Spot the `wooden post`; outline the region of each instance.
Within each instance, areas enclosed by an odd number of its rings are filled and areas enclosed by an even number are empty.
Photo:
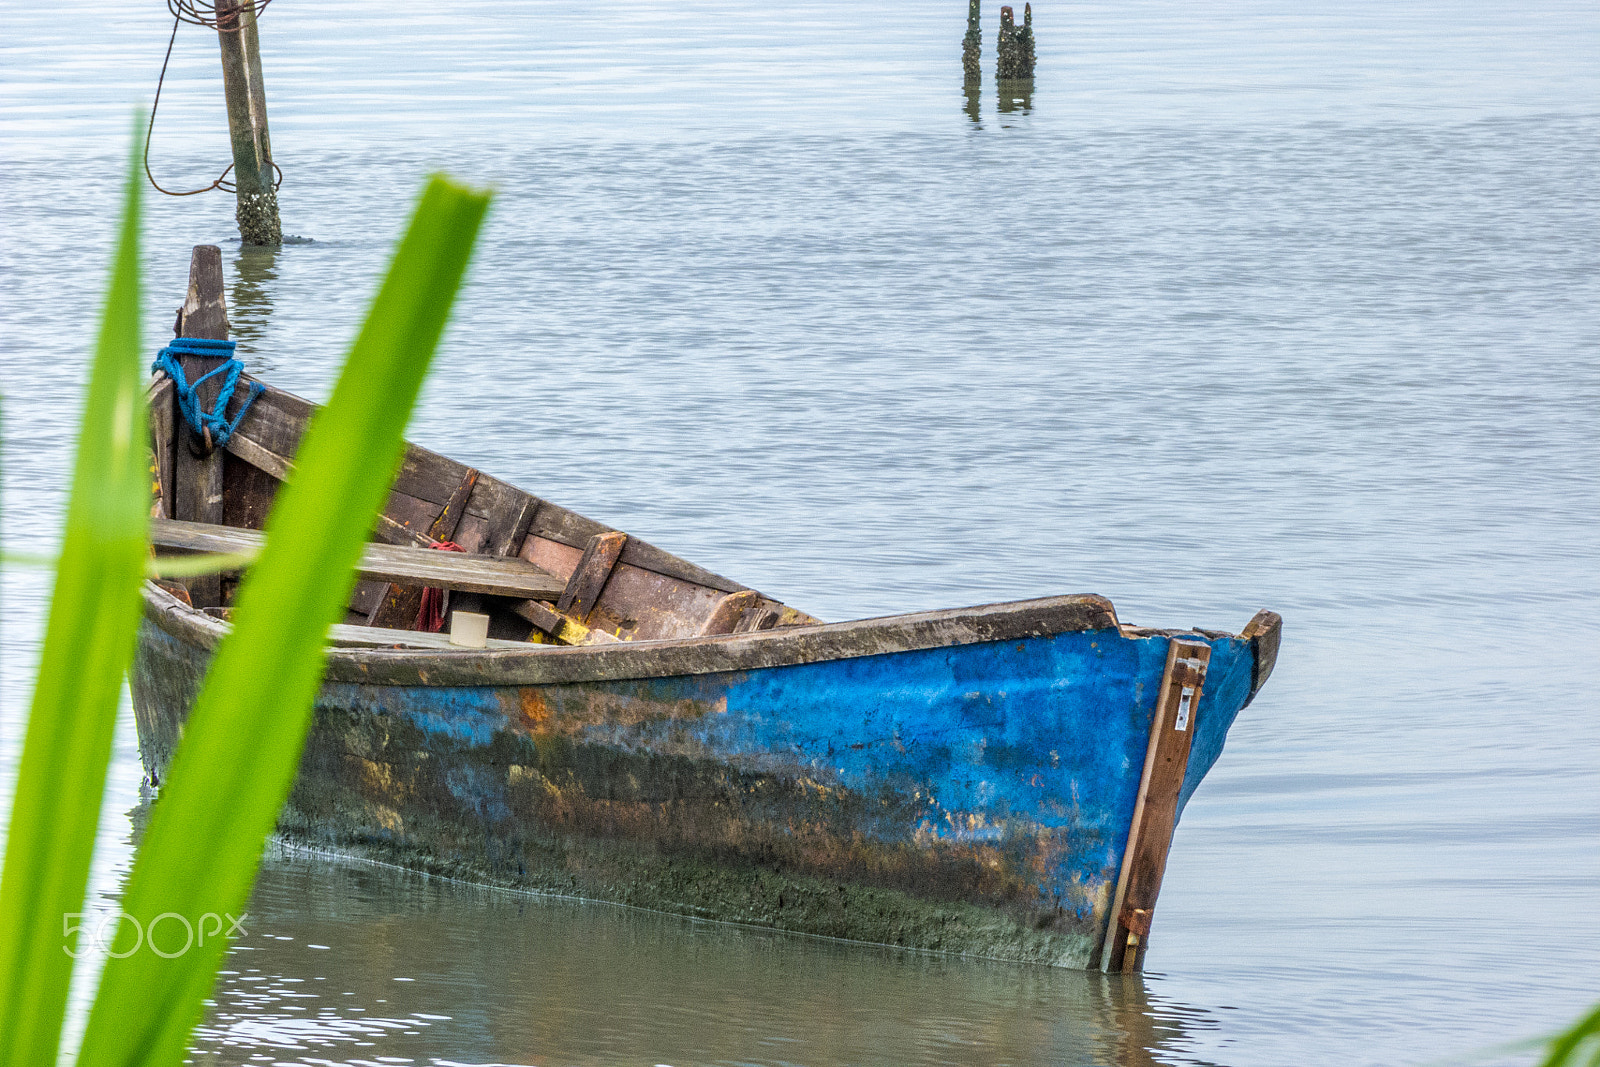
[[[1036,60],[1036,53],[1032,27],[1031,3],[1024,3],[1024,24],[1019,36],[1022,66],[1022,78],[1033,79]]]
[[[1031,81],[1034,75],[1035,55],[1031,15],[1031,5],[1025,5],[1023,26],[1019,28],[1015,25],[1013,10],[1009,6],[1001,8],[1001,27],[997,38],[996,53],[996,77],[999,82],[1012,82]]]
[[[216,0],[216,11],[236,186],[236,217],[244,244],[277,247],[283,242],[276,194],[255,12],[252,0]]]
[[[1176,822],[1179,797],[1186,770],[1205,675],[1211,652],[1209,644],[1175,639],[1170,644],[1167,662],[1155,709],[1145,764],[1102,952],[1103,972],[1133,972],[1142,969],[1153,915]]]
[[[223,451],[210,447],[175,410],[171,424],[176,428],[173,455],[173,517],[180,520],[221,524],[223,519]],[[178,312],[177,336],[227,341],[229,332],[220,247],[204,245],[193,248],[188,290],[183,308]],[[208,575],[189,580],[190,593],[197,608],[222,604],[220,575]],[[230,358],[186,355],[179,360],[186,379],[192,383]],[[215,378],[198,386],[197,393],[202,409],[211,410],[222,384]]]
[[[966,33],[964,37],[962,57],[964,76],[964,85],[970,89],[981,84],[980,59],[981,55],[980,0],[969,0],[969,7]]]

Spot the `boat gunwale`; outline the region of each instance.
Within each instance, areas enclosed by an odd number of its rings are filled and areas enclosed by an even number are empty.
[[[841,622],[783,627],[740,634],[633,641],[593,646],[530,645],[516,649],[331,648],[325,681],[404,686],[513,686],[622,681],[742,671],[1095,630],[1123,632],[1110,600],[1095,594],[1081,594],[910,613]],[[229,624],[188,604],[149,580],[142,586],[146,618],[172,637],[201,648],[211,649],[229,631]]]

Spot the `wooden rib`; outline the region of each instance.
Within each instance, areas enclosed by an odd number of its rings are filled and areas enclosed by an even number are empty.
[[[629,538],[620,558],[623,563],[725,592],[738,592],[747,587],[683,560],[636,538]],[[597,533],[610,532],[611,528],[546,501],[540,508],[530,531],[548,539],[574,547],[584,547],[590,537]]]
[[[591,537],[575,571],[571,575],[556,605],[557,612],[586,623],[628,540],[626,533],[613,532],[598,533]]]
[[[515,490],[521,498],[511,507],[500,509],[489,518],[484,537],[483,551],[487,554],[501,556],[515,556],[520,554],[525,539],[542,502],[534,496]]]
[[[418,618],[425,586],[390,583],[368,616],[367,624],[373,627],[411,629]],[[475,469],[467,468],[460,482],[430,526],[427,535],[431,542],[453,541],[456,530],[464,513],[467,501],[478,482],[481,473]]]
[[[532,624],[536,632],[553,642],[568,645],[592,645],[620,642],[619,638],[598,628],[591,628],[539,601],[529,599],[514,604],[511,609],[515,614]]]
[[[781,604],[759,596],[757,600],[750,605],[737,622],[732,632],[739,633],[756,632],[775,628],[781,616]]]
[[[153,516],[173,518],[173,448],[175,437],[175,386],[171,380],[163,375],[152,380],[147,389],[146,402],[150,420],[149,426],[156,468],[153,488],[157,498]]]
[[[751,608],[761,601],[761,595],[753,590],[744,590],[739,592],[727,594],[716,605],[699,630],[699,635],[708,636],[732,633],[737,625]]]
[[[374,539],[383,543],[394,545],[407,545],[424,548],[431,548],[433,541],[427,534],[412,529],[380,513],[372,535]]]
[[[1101,970],[1111,972],[1141,970],[1147,949],[1150,927],[1175,826],[1180,795],[1201,700],[1204,679],[1211,652],[1209,644],[1172,639],[1156,705],[1144,768],[1102,950]]]
[[[487,519],[491,532],[482,551],[497,555],[518,555],[529,532],[581,549],[595,533],[609,532],[611,528],[533,496],[509,484],[484,475],[467,506],[467,513]],[[276,457],[287,468],[316,405],[269,385],[246,415],[232,441],[241,434]],[[467,468],[462,464],[414,445],[408,448],[394,487],[398,491],[442,506]],[[737,592],[747,587],[670,554],[637,538],[629,538],[620,562],[723,592]],[[229,449],[243,459],[267,470],[267,466],[238,450]]]
[[[222,523],[224,506],[223,456],[206,445],[182,417],[174,413],[173,516],[179,520],[216,524]],[[219,340],[228,340],[229,332],[220,247],[203,245],[193,247],[187,297],[178,317],[178,336]],[[220,605],[222,597],[221,576],[212,574],[188,578],[187,585],[197,607]],[[190,384],[225,361],[227,357],[183,356],[178,360]],[[214,404],[221,387],[220,380],[215,379],[196,387],[202,409]]]
[[[411,547],[373,543],[366,546],[357,570],[364,578],[441,587],[461,591],[525,599],[553,600],[560,596],[566,583],[522,560],[433,551]],[[255,531],[160,519],[152,520],[152,543],[160,547],[188,552],[215,552],[230,553],[255,551],[264,543],[264,535]]]

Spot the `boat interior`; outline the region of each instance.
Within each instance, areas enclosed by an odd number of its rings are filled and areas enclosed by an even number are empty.
[[[488,643],[581,645],[727,634],[819,623],[819,619],[472,468],[410,444],[358,569],[359,577],[343,624],[335,628],[333,642],[342,645],[446,647],[449,612],[460,610],[488,615]],[[234,431],[219,447],[209,448],[175,409],[173,380],[158,373],[149,388],[154,503],[151,539],[158,555],[252,552],[263,540],[261,532],[279,486],[288,473],[315,406],[289,393],[241,377],[235,403],[256,392]],[[240,581],[237,573],[157,581],[158,586],[197,609],[226,620]]]

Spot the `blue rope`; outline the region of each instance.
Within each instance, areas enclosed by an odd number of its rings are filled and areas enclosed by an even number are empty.
[[[228,403],[232,398],[244,363],[232,357],[236,346],[234,341],[179,337],[160,350],[151,370],[165,373],[174,383],[180,412],[196,434],[204,437],[208,429],[213,447],[221,447],[226,443],[253,402],[266,388],[259,383],[250,383],[250,392],[231,421],[225,415]],[[191,384],[186,379],[179,356],[230,357]],[[212,410],[208,413],[201,408],[197,392],[198,385],[221,373],[224,378]]]

